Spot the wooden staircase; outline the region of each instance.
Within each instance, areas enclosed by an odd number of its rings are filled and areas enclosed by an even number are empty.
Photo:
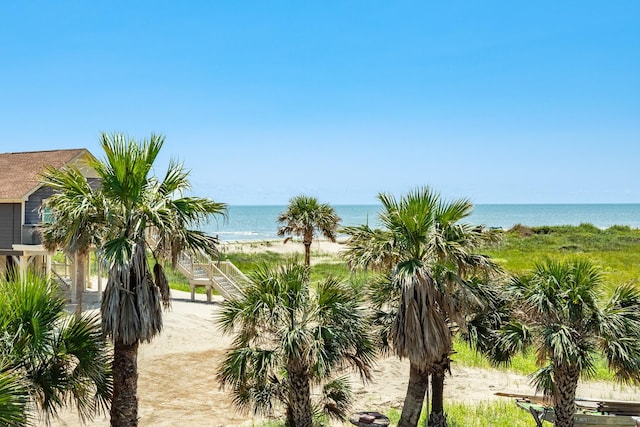
[[[195,289],[198,287],[204,287],[206,291],[207,302],[211,303],[211,290],[214,289],[222,296],[226,299],[234,299],[240,297],[243,293],[242,288],[250,283],[250,279],[239,270],[234,264],[229,261],[214,261],[209,257],[203,254],[196,256],[192,256],[185,254],[181,254],[178,260],[177,268],[189,281],[191,292],[191,300],[195,301]]]

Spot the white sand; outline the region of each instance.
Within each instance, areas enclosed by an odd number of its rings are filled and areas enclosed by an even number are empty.
[[[190,302],[188,293],[172,291],[173,299],[172,310],[164,315],[164,332],[151,343],[141,345],[139,352],[139,413],[141,426],[228,426],[251,425],[254,419],[251,415],[238,413],[231,404],[231,395],[221,390],[215,378],[217,368],[232,338],[220,335],[213,321],[215,313],[219,308],[219,299],[212,304],[206,304],[204,295],[196,294],[197,302]],[[461,367],[454,364],[452,371],[453,375],[447,378],[445,388],[445,399],[472,402],[506,398],[495,397],[494,392],[503,392],[533,394],[524,376],[499,371]],[[408,362],[391,358],[379,360],[374,370],[374,381],[365,386],[354,376],[354,388],[356,396],[355,410],[384,410],[392,407],[401,409],[408,377]],[[603,383],[582,384],[578,391],[578,396],[631,400],[636,399],[638,390],[616,387]],[[64,412],[59,421],[54,421],[53,426],[80,426],[77,415],[71,412]],[[302,251],[302,245],[271,243],[267,249],[286,252],[292,248]],[[335,253],[342,246],[323,242],[313,249]],[[109,426],[108,416],[95,419],[90,425],[100,427]]]

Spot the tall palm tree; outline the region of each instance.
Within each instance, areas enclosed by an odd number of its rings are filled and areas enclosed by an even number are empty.
[[[631,285],[619,286],[602,307],[600,289],[602,282],[600,273],[588,260],[576,259],[562,261],[550,260],[537,264],[531,273],[513,279],[508,288],[517,306],[513,308],[517,318],[500,330],[497,346],[502,355],[512,355],[521,350],[531,347],[535,349],[540,369],[531,376],[537,390],[552,398],[556,420],[554,424],[559,427],[572,427],[575,408],[575,394],[579,378],[588,377],[594,372],[594,362],[598,354],[604,355],[616,378],[623,382],[640,383],[640,291]]]
[[[324,383],[322,408],[326,413],[344,419],[350,400],[350,388],[344,378],[334,378],[348,367],[358,370],[364,378],[369,378],[369,369],[376,351],[371,338],[367,314],[352,288],[334,278],[327,278],[312,289],[309,283],[308,266],[290,263],[280,267],[261,266],[251,275],[252,283],[240,299],[225,301],[217,322],[225,333],[237,333],[232,346],[220,368],[218,378],[221,383],[232,387],[235,404],[241,408],[253,408],[256,413],[271,413],[276,402],[282,402],[286,409],[286,426],[304,427],[311,426],[314,412],[311,400],[311,388]]]
[[[169,298],[168,284],[162,265],[156,262],[151,275],[146,255],[150,229],[162,235],[180,236],[188,249],[211,252],[215,240],[198,231],[186,228],[207,219],[210,215],[224,213],[227,206],[208,199],[182,196],[189,188],[188,174],[179,163],[171,162],[164,179],[160,180],[151,174],[154,163],[164,143],[164,137],[152,134],[150,138],[140,143],[121,134],[103,134],[100,141],[106,158],[93,164],[101,180],[100,191],[105,204],[104,215],[108,228],[101,246],[105,258],[109,263],[109,274],[101,306],[102,330],[114,343],[113,377],[114,381],[111,421],[112,426],[136,426],[138,421],[137,378],[137,355],[139,343],[150,340],[162,330],[161,302],[168,306]]]
[[[36,409],[47,422],[64,406],[71,404],[78,410],[80,418],[84,421],[107,409],[111,397],[112,383],[110,366],[111,354],[102,334],[99,317],[92,315],[69,315],[64,310],[65,302],[49,279],[34,274],[30,274],[10,281],[0,280],[0,370],[0,424],[16,426],[28,425],[35,417],[31,410]]]
[[[449,202],[442,201],[439,194],[424,186],[410,192],[399,200],[385,193],[377,196],[384,206],[379,218],[385,229],[375,233],[362,228],[344,230],[351,235],[345,255],[351,265],[385,266],[390,259],[394,261],[394,266],[382,280],[374,281],[372,289],[373,302],[378,308],[377,320],[383,327],[382,341],[390,345],[398,356],[410,360],[410,378],[399,426],[416,426],[420,416],[429,378],[432,374],[432,410],[430,416],[430,425],[447,426],[443,408],[443,395],[444,375],[449,366],[449,359],[452,349],[452,326],[465,329],[467,312],[481,309],[486,303],[471,278],[478,273],[490,274],[498,268],[487,258],[472,252],[486,237],[483,230],[459,222],[471,213],[472,205],[466,198]],[[386,251],[386,255],[377,254],[371,247]]]
[[[335,242],[338,225],[341,219],[330,205],[325,203],[319,203],[315,197],[311,197],[304,195],[299,195],[290,200],[287,209],[278,216],[277,221],[282,224],[279,228],[277,232],[279,236],[289,236],[285,239],[285,243],[293,236],[302,236],[303,242],[305,249],[305,265],[310,266],[310,256],[311,246],[315,233],[318,232],[323,236],[333,242]]]
[[[86,260],[91,247],[99,242],[100,231],[104,222],[101,217],[104,211],[103,205],[99,195],[76,166],[70,166],[64,169],[47,168],[41,177],[42,184],[50,187],[55,191],[53,195],[45,201],[45,206],[50,209],[53,221],[43,224],[42,228],[43,244],[47,249],[52,250],[62,247],[64,251],[74,257],[74,264],[76,271],[76,314],[82,313],[82,298],[83,292],[86,287]]]

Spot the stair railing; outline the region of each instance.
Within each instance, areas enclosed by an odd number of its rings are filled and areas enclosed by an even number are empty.
[[[251,280],[240,270],[232,262],[228,261],[228,260],[217,262],[217,267],[227,276],[231,277],[233,280],[233,282],[241,286],[245,286],[251,283]]]
[[[234,296],[241,295],[244,293],[242,289],[237,282],[234,277],[228,275],[226,271],[224,271],[217,266],[216,263],[211,262],[208,267],[209,267],[210,274],[209,276],[210,280],[216,280],[215,277],[220,276],[225,279],[226,283],[231,287],[233,291],[236,295],[232,295],[232,292],[229,292],[230,296]],[[232,264],[228,261],[224,261],[224,265]],[[231,271],[231,268],[226,270]]]
[[[178,259],[178,269],[190,280],[196,279],[196,270],[199,266],[206,273],[209,280],[215,281],[215,276],[224,278],[232,289],[228,290],[229,296],[235,296],[243,294],[242,286],[246,285],[250,283],[250,279],[245,275],[234,265],[229,261],[224,261],[214,262],[210,257],[203,253],[199,253],[195,255],[181,253]]]

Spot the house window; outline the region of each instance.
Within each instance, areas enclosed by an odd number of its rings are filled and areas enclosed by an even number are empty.
[[[42,210],[42,223],[49,224],[47,223],[52,223],[54,218],[50,207],[43,207]]]

